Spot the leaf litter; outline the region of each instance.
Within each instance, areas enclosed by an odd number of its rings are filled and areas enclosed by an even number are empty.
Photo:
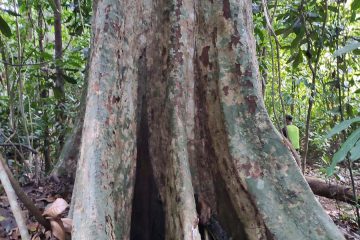
[[[360,230],[357,224],[355,208],[353,205],[344,202],[315,195],[327,214],[328,214],[344,235],[347,240],[360,240]],[[348,169],[343,167],[338,169],[336,175],[326,180],[340,185],[347,186],[351,186],[350,175]],[[308,165],[305,175],[315,177],[321,179],[327,179],[321,171],[322,167],[317,165],[318,164]],[[357,195],[360,196],[360,173],[359,164],[354,164],[353,172],[356,191]]]
[[[45,179],[37,186],[33,183],[29,183],[23,186],[23,190],[33,201],[46,218],[50,220],[52,231],[45,231],[45,228],[38,223],[31,215],[28,218],[27,226],[31,236],[31,240],[65,240],[70,239],[70,233],[72,229],[72,220],[66,217],[68,213],[68,207],[71,200],[73,185],[72,180],[61,178],[59,182],[52,179]],[[354,210],[352,205],[323,197],[315,196],[319,201],[327,213],[343,233],[347,240],[360,240],[359,230],[356,224]],[[5,193],[0,194],[0,240],[14,240],[20,239],[20,234],[13,216]],[[309,166],[306,176],[315,176],[319,178],[324,178],[316,167]],[[350,184],[343,179],[347,179],[346,172],[341,172],[337,182],[348,186]],[[360,174],[356,174],[356,178],[357,190],[360,190]],[[29,215],[23,205],[21,204],[25,214]]]
[[[72,220],[66,217],[68,214],[69,204],[71,200],[71,195],[73,187],[73,182],[69,179],[61,178],[59,182],[51,178],[47,178],[40,181],[38,187],[32,182],[26,184],[22,187],[25,193],[32,199],[35,204],[43,214],[50,222],[53,231],[46,231],[44,227],[38,223],[35,219],[21,203],[20,204],[23,210],[23,213],[27,220],[27,227],[31,236],[31,240],[65,240],[70,239],[70,234],[72,227]],[[0,202],[0,240],[16,240],[21,239],[15,220],[11,211],[9,203],[5,193],[1,191]]]

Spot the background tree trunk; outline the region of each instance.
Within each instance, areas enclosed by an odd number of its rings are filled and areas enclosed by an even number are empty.
[[[59,131],[59,135],[58,140],[59,142],[57,152],[59,154],[64,144],[64,138],[65,132],[64,125],[66,117],[64,112],[65,96],[64,84],[63,71],[61,66],[61,62],[63,57],[62,42],[62,28],[61,23],[62,25],[61,6],[61,0],[54,0],[54,4],[56,8],[54,11],[54,23],[55,45],[56,74],[55,85],[56,93],[57,97],[56,116],[57,127]]]
[[[48,123],[48,113],[45,102],[49,95],[49,91],[48,88],[43,82],[42,78],[40,78],[39,83],[40,96],[44,101],[42,101],[43,109],[43,115],[42,117],[45,124],[43,134],[43,140],[44,138],[43,145],[43,153],[45,165],[45,172],[49,172],[51,168],[50,149],[50,135]],[[38,13],[38,41],[39,51],[40,53],[44,53],[44,49],[43,42],[44,38],[43,21],[43,13],[41,5],[37,5]],[[40,57],[40,62],[44,61],[43,57]],[[45,73],[41,73],[42,69],[40,69],[39,74],[43,74]]]
[[[105,0],[94,3],[93,30],[93,44],[89,64],[88,91],[79,160],[77,169],[74,196],[74,239],[200,239],[194,193],[201,195],[209,204],[220,223],[233,239],[344,239],[341,234],[315,198],[280,135],[269,120],[262,98],[261,85],[255,53],[251,7],[251,1],[209,0],[194,1],[186,0],[126,0],[120,1]],[[150,219],[160,218],[157,223]]]

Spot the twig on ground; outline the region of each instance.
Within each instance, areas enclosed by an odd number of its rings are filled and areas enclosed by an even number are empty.
[[[28,150],[34,154],[38,154],[38,152],[32,148],[26,145],[17,143],[0,143],[0,146],[7,147],[20,147],[24,148]]]
[[[6,193],[9,200],[10,206],[13,213],[20,232],[21,238],[24,240],[30,240],[30,238],[26,224],[26,223],[22,214],[21,209],[18,204],[16,195],[15,190],[14,190],[6,173],[3,163],[5,161],[1,161],[0,162],[0,179],[4,188]],[[2,160],[4,159],[0,156]]]
[[[11,141],[10,142],[11,136],[8,138],[6,136],[1,130],[0,133],[0,134],[6,138],[8,139],[2,144],[6,144],[4,143],[9,142],[10,145],[13,146],[17,154],[19,154],[20,157],[21,159],[23,163],[25,159],[23,155]]]
[[[30,198],[26,195],[18,183],[13,176],[10,170],[6,164],[2,156],[0,154],[0,161],[2,165],[4,170],[5,170],[13,188],[15,190],[16,194],[20,200],[34,217],[37,221],[47,229],[51,229],[51,226],[49,221],[43,217],[40,211],[34,204]]]

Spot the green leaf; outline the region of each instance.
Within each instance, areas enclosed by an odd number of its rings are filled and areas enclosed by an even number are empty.
[[[344,54],[356,49],[360,47],[360,42],[356,41],[354,41],[346,45],[342,48],[339,49],[334,52],[333,56],[336,57]]]
[[[351,4],[351,10],[353,11],[357,10],[360,6],[360,1],[358,0],[353,0],[353,2]]]
[[[358,140],[354,147],[351,149],[350,154],[350,159],[351,161],[355,161],[359,159],[360,159],[360,140]]]
[[[264,41],[265,36],[262,30],[261,29],[256,27],[254,30],[256,35],[260,38],[261,41]]]
[[[42,52],[38,55],[40,55],[40,58],[42,58],[46,61],[47,60],[52,60],[53,59],[53,55],[49,53],[44,51],[45,52]]]
[[[275,30],[275,34],[277,35],[284,34],[284,37],[286,37],[292,32],[292,28],[286,27],[287,28],[283,28]]]
[[[296,37],[291,43],[291,48],[293,48],[293,49],[301,46],[299,44],[303,37],[302,35],[296,35]]]
[[[293,29],[296,35],[302,34],[301,33],[302,30],[303,32],[303,27],[300,19],[297,19],[293,25]]]
[[[293,63],[293,68],[297,68],[299,64],[303,62],[303,56],[301,51],[298,52],[296,56]]]
[[[0,16],[0,31],[7,37],[11,37],[12,33],[11,34],[11,30],[9,26],[6,21],[1,17],[3,16]]]
[[[328,175],[332,175],[334,171],[336,165],[344,160],[347,155],[360,138],[360,128],[353,132],[341,146],[340,150],[337,151],[334,155],[332,159],[332,162],[330,166],[327,170]]]
[[[50,6],[54,12],[57,12],[58,11],[56,6],[54,0],[48,0]]]
[[[67,61],[66,60],[66,65],[71,67],[74,68],[78,68],[78,69],[82,68],[82,64],[81,61],[78,60],[77,62],[75,57],[74,57],[72,58]]]
[[[57,99],[62,99],[63,98],[63,94],[61,90],[57,87],[53,87],[54,98],[55,97]]]
[[[360,121],[360,117],[356,117],[356,118],[349,119],[342,122],[337,125],[327,134],[325,138],[329,138],[338,133],[349,127],[352,123]]]
[[[328,6],[328,10],[329,10],[333,12],[337,12],[337,7],[333,6]]]
[[[349,103],[346,103],[345,106],[346,112],[349,117],[353,117],[354,115],[354,110],[353,106]]]
[[[356,12],[357,11],[353,10],[351,12],[350,22],[354,22],[356,19]]]
[[[63,74],[62,75],[63,77],[65,81],[66,81],[72,84],[77,84],[77,80],[74,78],[70,76]]]

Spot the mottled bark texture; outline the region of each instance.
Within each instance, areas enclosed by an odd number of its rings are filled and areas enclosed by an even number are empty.
[[[74,197],[74,239],[200,239],[194,193],[200,194],[209,203],[219,222],[233,239],[344,239],[341,234],[316,200],[290,153],[270,121],[263,103],[253,33],[251,1],[183,0],[102,0],[94,4],[93,29],[94,33],[93,46],[89,65],[88,88],[80,157],[77,168]]]

